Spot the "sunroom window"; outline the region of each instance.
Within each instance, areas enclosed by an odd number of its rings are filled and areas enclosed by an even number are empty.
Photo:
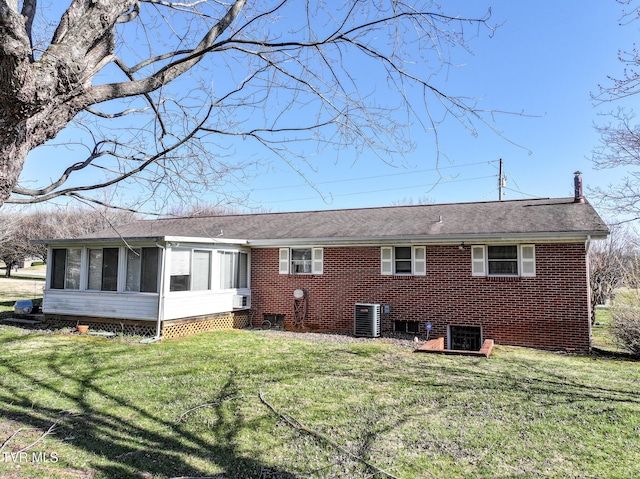
[[[211,263],[212,257],[212,252],[208,250],[193,250],[185,248],[175,248],[171,250],[170,283],[170,291],[174,292],[179,291],[201,291],[211,289],[211,285],[212,267]]]
[[[172,249],[171,251],[170,282],[170,291],[186,291],[190,290],[191,284],[191,250],[187,249]]]
[[[146,247],[144,248],[133,248],[127,250],[126,283],[125,290],[135,292],[158,292],[158,275],[159,249],[156,247]]]
[[[88,249],[88,256],[89,265],[88,272],[88,284],[87,288],[90,290],[113,291],[117,291],[118,268],[119,248],[101,248],[97,249]]]
[[[75,290],[80,289],[80,275],[82,248],[57,248],[52,250],[52,264],[51,289],[68,289]]]
[[[195,250],[193,253],[193,277],[192,290],[209,290],[211,287],[211,251],[203,251]]]
[[[221,251],[220,253],[220,289],[235,289],[248,287],[248,254],[244,252]]]

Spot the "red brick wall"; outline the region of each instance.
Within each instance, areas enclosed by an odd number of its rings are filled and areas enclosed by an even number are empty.
[[[482,326],[483,339],[494,339],[497,344],[525,346],[553,350],[571,348],[581,351],[588,351],[590,340],[588,288],[584,244],[536,244],[536,278],[492,278],[471,276],[471,254],[469,245],[462,250],[456,246],[427,246],[427,276],[381,276],[380,271],[380,247],[324,247],[324,275],[282,275],[278,273],[279,249],[252,249],[251,298],[254,322],[267,314],[283,314],[288,329],[294,329],[294,289],[305,289],[308,300],[308,311],[304,326],[305,330],[353,332],[354,303],[378,303],[389,306],[390,312],[382,315],[382,331],[393,331],[393,321],[419,321],[420,333],[424,336],[426,321],[433,323],[432,337],[447,336],[447,325]]]

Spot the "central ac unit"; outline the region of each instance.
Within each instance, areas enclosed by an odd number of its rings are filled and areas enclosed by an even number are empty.
[[[354,336],[371,337],[379,337],[381,329],[381,304],[355,304],[354,325]]]

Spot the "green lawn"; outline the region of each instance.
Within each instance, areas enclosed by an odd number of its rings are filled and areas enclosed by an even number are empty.
[[[556,354],[498,346],[490,359],[419,354],[382,342],[353,343],[313,341],[258,331],[227,331],[147,345],[73,335],[42,335],[0,325],[0,445],[0,477],[85,478],[167,478],[171,477],[284,478],[463,478],[628,478],[640,475],[640,370],[638,362]],[[27,446],[22,459],[16,453]],[[57,421],[52,432],[41,437]]]
[[[41,302],[43,295],[43,288],[45,283],[43,275],[39,277],[30,275],[30,271],[25,268],[26,274],[14,275],[10,278],[6,278],[0,274],[0,319],[7,318],[13,316],[15,301],[23,299],[29,299],[36,302]]]

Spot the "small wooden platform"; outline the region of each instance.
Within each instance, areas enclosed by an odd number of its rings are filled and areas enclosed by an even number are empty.
[[[1,322],[8,323],[13,323],[31,325],[37,324],[41,322],[42,321],[32,319],[14,318],[6,318],[1,320],[0,319]]]
[[[481,348],[479,351],[455,350],[445,349],[444,344],[444,337],[434,339],[430,340],[421,346],[414,350],[414,352],[431,353],[441,354],[458,355],[489,357],[494,347],[494,340],[490,339],[484,340]]]

